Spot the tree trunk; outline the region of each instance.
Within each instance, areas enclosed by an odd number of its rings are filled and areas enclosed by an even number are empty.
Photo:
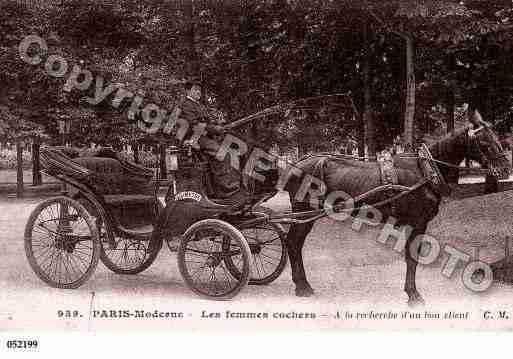
[[[298,156],[297,160],[301,159],[306,153],[306,146],[304,143],[302,136],[299,136],[297,139],[297,154]]]
[[[23,197],[24,186],[23,181],[23,145],[21,140],[16,140],[17,165],[17,197],[19,198]]]
[[[133,152],[133,158],[135,163],[138,164],[139,164],[139,144],[135,142],[134,142],[132,146]]]
[[[32,170],[33,178],[33,186],[37,186],[42,184],[42,179],[40,165],[40,141],[38,137],[36,137],[33,142],[32,145],[32,162],[33,166]]]
[[[449,87],[447,94],[447,109],[448,113],[447,124],[447,132],[450,132],[454,130],[455,114],[455,94],[454,89],[450,88]]]
[[[364,66],[364,105],[363,120],[365,132],[365,142],[367,145],[368,152],[368,156],[376,156],[375,135],[375,127],[373,122],[373,118],[371,110],[371,94],[369,72],[370,72],[367,60]]]
[[[160,178],[163,179],[167,179],[167,175],[166,158],[166,147],[167,147],[165,143],[161,143],[159,147],[160,153],[159,160],[160,158]]]
[[[375,135],[375,129],[374,120],[372,115],[371,96],[371,82],[372,80],[370,72],[371,71],[370,67],[371,57],[369,38],[368,30],[368,26],[366,23],[364,31],[364,47],[363,76],[364,97],[363,110],[363,120],[365,131],[365,141],[368,151],[368,156],[376,156]]]
[[[199,65],[198,58],[195,46],[195,30],[194,7],[194,2],[191,0],[183,2],[183,8],[187,23],[187,28],[185,36],[187,44],[187,50],[186,69],[189,76],[193,75],[196,76],[198,75]]]
[[[365,156],[365,122],[363,118],[363,113],[361,113],[357,114],[358,118],[357,117],[358,123],[357,135],[358,139],[358,156],[363,157]]]
[[[406,43],[406,97],[405,106],[404,129],[404,139],[406,148],[409,152],[413,150],[414,138],[414,125],[415,103],[415,86],[414,59],[414,46],[413,39],[408,36],[405,37]]]

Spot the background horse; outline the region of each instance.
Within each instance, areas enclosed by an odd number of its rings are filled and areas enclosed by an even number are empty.
[[[413,230],[407,240],[404,252],[407,266],[404,291],[408,294],[408,304],[424,303],[416,287],[415,278],[417,262],[410,254],[410,246],[416,236],[425,233],[428,223],[437,215],[441,201],[441,196],[432,185],[426,184],[398,199],[393,204],[379,208],[382,214],[382,223],[390,216],[397,218],[396,226],[410,226]],[[348,158],[319,155],[301,160],[294,165],[302,171],[303,177],[309,174],[323,181],[327,189],[326,194],[342,190],[353,198],[383,184],[379,166],[376,162],[366,162]],[[458,166],[464,158],[469,158],[478,162],[487,168],[510,168],[509,164],[497,136],[485,122],[481,122],[481,126],[475,129],[468,127],[452,133],[428,147],[434,159]],[[291,266],[293,280],[296,286],[296,296],[309,296],[314,293],[306,277],[302,255],[302,250],[306,237],[313,227],[313,222],[303,224],[295,224],[291,226],[287,239],[287,245]],[[424,177],[419,167],[418,157],[414,156],[396,155],[394,159],[395,168],[399,185],[411,187],[423,181]],[[296,200],[296,195],[300,189],[302,178],[296,178],[287,183],[285,190],[290,193],[292,212],[311,210],[312,206],[307,197],[301,201]],[[443,177],[448,181],[457,179],[457,169],[440,163],[439,167]],[[378,197],[371,198],[368,205],[385,198]],[[318,171],[321,165],[323,171]]]

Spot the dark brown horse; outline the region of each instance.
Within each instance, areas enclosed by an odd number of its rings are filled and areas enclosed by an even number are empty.
[[[432,185],[426,184],[398,199],[393,204],[380,208],[384,222],[390,216],[396,217],[396,226],[409,226],[414,229],[407,240],[404,252],[407,268],[404,288],[409,298],[408,303],[413,305],[424,302],[416,287],[415,278],[417,262],[410,254],[410,245],[416,236],[425,232],[429,222],[437,215],[441,201],[441,196]],[[325,183],[328,194],[334,191],[342,191],[354,197],[382,185],[379,165],[375,162],[366,162],[353,159],[319,155],[305,158],[294,165],[304,173],[315,176]],[[474,124],[474,130],[469,127],[452,133],[429,147],[433,158],[456,166],[466,157],[478,162],[488,168],[510,167],[496,135],[486,123],[481,122],[481,126]],[[314,292],[307,280],[303,263],[302,250],[305,239],[312,228],[313,222],[303,224],[294,224],[290,229],[287,239],[288,252],[290,259],[293,280],[296,286],[296,296],[311,296]],[[398,184],[410,187],[422,182],[424,178],[416,156],[397,155],[393,158],[397,174]],[[301,183],[301,178],[287,182],[285,189],[290,193],[292,211],[305,211],[313,209],[307,196],[301,202],[296,199]],[[457,179],[457,169],[439,163],[439,169],[447,181]],[[384,198],[374,198],[367,203],[373,203]],[[318,170],[322,160],[322,171]]]

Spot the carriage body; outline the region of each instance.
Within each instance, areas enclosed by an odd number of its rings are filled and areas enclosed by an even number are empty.
[[[49,199],[38,205],[31,215],[25,229],[25,247],[28,260],[38,277],[51,286],[61,288],[78,288],[91,276],[100,260],[112,271],[119,274],[137,274],[145,270],[155,261],[164,241],[179,239],[178,257],[180,272],[191,289],[204,297],[216,299],[228,299],[237,294],[247,283],[266,284],[275,279],[284,269],[287,254],[283,248],[284,232],[277,225],[251,224],[256,214],[251,212],[252,197],[244,208],[245,214],[241,214],[242,207],[227,202],[219,203],[210,199],[207,168],[197,161],[192,167],[195,171],[194,179],[199,181],[177,181],[174,186],[170,186],[164,200],[158,198],[159,181],[155,179],[153,171],[130,162],[120,159],[114,153],[79,158],[71,149],[47,147],[41,150],[41,160],[45,173],[63,182],[67,187],[61,196]],[[177,219],[189,216],[177,204],[191,203],[190,198],[177,195],[175,188],[202,194],[201,206],[209,208],[207,214],[188,222],[173,236],[158,224],[162,224],[167,228],[177,228]],[[270,272],[257,278],[250,277],[250,259],[255,259],[266,245],[280,243],[283,254],[277,264],[271,268]],[[190,256],[204,255],[203,260],[212,271],[222,269],[229,280],[228,285],[220,286],[210,277],[199,279],[191,275],[195,268]],[[264,242],[249,243],[247,230],[264,232],[272,237]]]

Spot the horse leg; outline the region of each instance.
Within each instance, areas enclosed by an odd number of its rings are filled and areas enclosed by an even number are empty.
[[[408,296],[408,306],[424,305],[425,302],[421,295],[418,291],[416,287],[416,277],[417,259],[411,254],[410,247],[417,235],[425,233],[426,227],[420,229],[416,228],[411,234],[407,240],[405,249],[406,273],[405,284],[404,289]],[[419,246],[417,255],[421,249]]]
[[[308,297],[314,294],[314,292],[307,280],[304,268],[302,254],[302,250],[306,237],[312,228],[314,223],[308,223],[306,224],[296,224],[291,226],[287,236],[287,247],[291,268],[293,282],[295,283],[296,287],[295,292],[296,296],[303,297]]]

